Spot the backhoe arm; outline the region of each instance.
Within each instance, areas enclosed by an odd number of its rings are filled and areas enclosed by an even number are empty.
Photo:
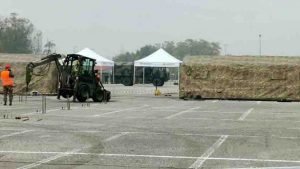
[[[60,65],[59,60],[62,56],[59,54],[52,54],[50,55],[49,55],[45,57],[38,61],[28,63],[28,65],[26,67],[26,92],[28,92],[28,87],[31,80],[34,68],[36,67],[50,63],[54,61],[58,70],[59,74],[61,74],[61,63]]]

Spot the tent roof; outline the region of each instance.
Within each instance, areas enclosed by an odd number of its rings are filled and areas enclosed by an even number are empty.
[[[77,53],[78,54],[94,59],[96,59],[97,64],[95,65],[100,66],[114,66],[114,62],[104,57],[99,55],[92,50],[88,48],[84,48],[84,49]]]
[[[150,55],[142,59],[138,60],[134,62],[134,65],[140,67],[179,67],[180,63],[182,63],[183,62],[179,60],[174,57],[168,53],[164,50],[162,49],[160,49]]]

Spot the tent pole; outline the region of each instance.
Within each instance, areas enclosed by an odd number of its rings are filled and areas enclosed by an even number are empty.
[[[134,65],[133,78],[133,86],[135,83],[135,67]]]
[[[112,66],[112,79],[113,85],[115,83],[114,74],[114,66]]]
[[[180,74],[180,65],[179,63],[178,70],[178,84],[179,86]]]
[[[179,63],[178,70],[178,97],[180,97],[180,65]]]
[[[103,74],[102,69],[102,64],[100,67],[101,78],[101,82],[104,83],[106,82],[103,81],[103,77],[102,72]]]
[[[145,67],[143,67],[143,84],[145,84]]]

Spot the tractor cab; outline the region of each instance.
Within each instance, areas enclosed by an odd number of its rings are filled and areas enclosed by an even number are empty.
[[[75,94],[74,90],[76,91],[78,85],[80,85],[83,83],[87,84],[89,87],[88,83],[92,84],[94,79],[93,75],[93,71],[95,63],[95,60],[90,58],[75,54],[70,54],[64,59],[62,67],[61,66],[62,71],[60,79],[59,90],[60,88],[59,94],[63,96],[64,98],[71,97]]]
[[[74,96],[78,101],[83,102],[92,97],[95,102],[99,102],[103,100],[106,96],[108,92],[104,88],[101,82],[97,79],[94,68],[97,60],[80,55],[76,54],[69,54],[65,59],[62,66],[62,73],[60,83],[61,81],[59,94],[66,98]],[[110,98],[110,93],[109,96]]]

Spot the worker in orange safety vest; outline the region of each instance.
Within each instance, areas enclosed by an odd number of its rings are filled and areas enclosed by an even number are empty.
[[[1,72],[1,78],[3,89],[4,97],[3,102],[4,100],[4,105],[7,105],[7,95],[9,95],[9,103],[10,107],[12,105],[13,95],[14,78],[14,74],[12,73],[10,64],[6,64],[5,68],[6,69]]]

